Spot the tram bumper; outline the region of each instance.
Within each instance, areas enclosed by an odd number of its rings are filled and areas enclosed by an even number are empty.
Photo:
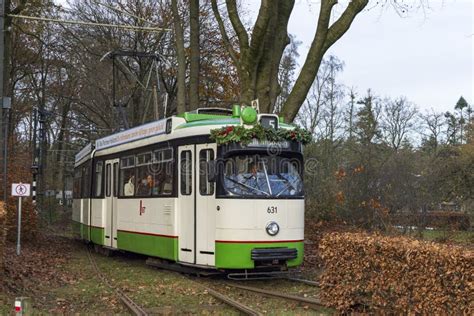
[[[216,242],[216,253],[215,262],[217,268],[228,269],[251,269],[264,266],[269,267],[269,266],[278,267],[278,266],[295,267],[302,264],[304,251],[303,240],[291,242],[285,241],[282,242],[256,243],[249,242],[249,243]]]

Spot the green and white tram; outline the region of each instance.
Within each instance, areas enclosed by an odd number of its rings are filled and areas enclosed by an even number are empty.
[[[219,136],[232,138],[232,130],[252,129],[259,125],[262,130],[272,130],[274,134],[291,131],[295,128],[281,122],[275,114],[258,114],[253,108],[234,106],[233,110],[207,108],[142,125],[99,139],[85,147],[76,155],[74,181],[73,226],[77,237],[109,249],[127,251],[169,260],[185,266],[231,271],[263,268],[281,271],[300,265],[303,259],[304,219],[303,170],[302,143],[295,139],[274,141],[218,142],[211,135],[212,130],[221,130]]]

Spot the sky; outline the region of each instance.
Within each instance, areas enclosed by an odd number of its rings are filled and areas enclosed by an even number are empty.
[[[335,55],[345,63],[345,68],[340,78],[341,82],[348,87],[353,87],[362,94],[369,88],[378,96],[395,98],[403,95],[423,111],[432,108],[436,111],[451,111],[462,94],[469,104],[474,104],[474,0],[423,0],[428,2],[430,7],[411,11],[407,17],[400,17],[392,7],[371,6],[357,16],[350,29],[327,53]],[[300,55],[299,64],[303,64],[309,47],[314,36],[319,9],[320,0],[297,0],[289,22],[289,33],[296,35],[297,40],[302,41],[299,50]],[[260,1],[247,0],[245,4],[250,12],[257,14]],[[345,8],[340,4],[337,13]]]

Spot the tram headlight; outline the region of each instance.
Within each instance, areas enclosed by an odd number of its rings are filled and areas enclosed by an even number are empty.
[[[280,229],[278,224],[277,223],[272,221],[273,222],[268,223],[266,227],[266,231],[270,236],[274,236],[278,234],[279,230]]]

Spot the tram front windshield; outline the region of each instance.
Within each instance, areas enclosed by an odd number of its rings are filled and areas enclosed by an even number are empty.
[[[298,159],[267,155],[238,155],[228,158],[225,163],[224,174],[224,187],[227,195],[232,196],[244,196],[248,197],[252,196],[278,198],[293,197],[303,197],[303,183],[300,175],[302,168],[302,161]]]

